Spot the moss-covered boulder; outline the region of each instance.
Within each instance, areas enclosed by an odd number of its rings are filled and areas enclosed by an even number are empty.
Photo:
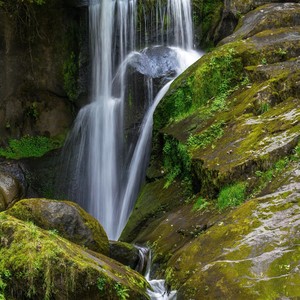
[[[226,216],[222,221],[217,223],[193,241],[178,251],[168,263],[167,276],[173,287],[179,288],[179,299],[218,299],[222,298],[233,299],[267,299],[298,298],[300,294],[300,277],[299,273],[300,261],[299,243],[300,205],[300,191],[299,162],[288,165],[286,171],[269,185],[267,194],[256,199],[251,200]]]
[[[4,299],[82,299],[90,300],[95,299],[147,299],[145,292],[147,283],[141,275],[105,256],[82,247],[63,238],[52,230],[48,231],[40,228],[31,222],[22,221],[3,212],[0,216],[0,296]]]
[[[233,34],[228,37],[223,39],[219,44],[224,44],[236,40],[237,38],[241,38],[245,39],[256,34],[265,30],[286,27],[300,26],[300,5],[296,3],[277,3],[275,4],[269,4],[258,8],[248,13],[245,17],[241,19],[237,30]]]
[[[2,211],[13,205],[16,201],[20,200],[24,192],[21,185],[19,183],[17,179],[10,175],[6,173],[0,172],[0,211]]]
[[[107,236],[104,230],[97,220],[87,213],[75,203],[67,201],[60,201],[44,199],[24,199],[15,204],[12,208],[7,211],[8,214],[26,222],[31,222],[40,227],[47,230],[51,230],[56,232],[63,237],[75,243],[88,248],[94,251],[108,255],[109,253],[109,245]]]

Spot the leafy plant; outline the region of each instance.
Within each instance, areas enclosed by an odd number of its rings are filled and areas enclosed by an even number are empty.
[[[114,288],[120,300],[125,300],[129,298],[128,290],[129,291],[125,286],[124,286],[119,283],[116,283],[114,286]]]
[[[206,130],[202,133],[198,135],[192,135],[188,138],[187,145],[193,148],[204,148],[206,147],[214,141],[221,138],[222,137],[224,132],[222,126],[223,128],[224,122],[222,121],[212,125]]]
[[[270,104],[267,102],[261,102],[259,110],[259,113],[262,114],[268,111],[269,111],[270,107]]]
[[[209,204],[209,202],[205,201],[207,200],[201,197],[199,197],[195,203],[194,202],[193,209],[191,210],[195,211],[199,211],[205,209]]]
[[[263,65],[267,65],[267,59],[266,58],[262,58],[261,63]]]
[[[97,287],[100,292],[103,292],[105,290],[106,282],[106,278],[104,277],[98,277],[97,282]]]
[[[246,184],[244,183],[237,183],[230,186],[228,186],[222,189],[219,194],[217,201],[217,207],[221,210],[222,210],[228,207],[234,207],[239,205],[245,201],[246,197]]]
[[[0,148],[0,156],[10,159],[18,159],[26,157],[40,157],[51,150],[56,149],[62,146],[62,140],[55,139],[51,139],[43,136],[25,136],[20,139],[9,139],[9,146],[5,148]]]

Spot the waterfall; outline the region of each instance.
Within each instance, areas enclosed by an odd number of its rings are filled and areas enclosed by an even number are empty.
[[[90,0],[89,9],[89,16],[91,63],[92,68],[90,92],[90,103],[81,109],[75,121],[74,126],[66,142],[63,152],[64,171],[62,177],[62,181],[68,198],[74,200],[100,221],[107,233],[110,239],[118,239],[127,221],[144,177],[149,157],[152,127],[152,118],[155,108],[167,90],[170,83],[161,90],[155,98],[153,87],[153,75],[146,76],[146,113],[139,130],[139,137],[136,143],[126,146],[124,122],[124,116],[126,93],[126,71],[129,64],[133,64],[133,60],[148,54],[138,51],[134,48],[151,44],[148,36],[155,35],[155,43],[165,44],[174,55],[176,67],[175,74],[179,74],[200,56],[192,51],[193,37],[190,0],[168,0],[167,5],[163,5],[161,0],[157,0],[149,17],[146,13],[148,2],[133,0]],[[139,13],[139,43],[136,37]],[[153,61],[149,57],[149,64],[153,65]],[[137,5],[141,5],[142,9],[138,10]],[[157,67],[161,69],[158,62]]]

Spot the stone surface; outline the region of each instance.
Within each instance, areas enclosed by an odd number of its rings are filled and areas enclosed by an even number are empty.
[[[20,201],[7,211],[7,214],[9,214],[24,221],[30,221],[44,229],[57,231],[59,235],[73,242],[97,252],[107,255],[109,254],[109,245],[107,236],[104,230],[97,220],[87,213],[76,204],[72,202],[43,199],[25,199]]]
[[[20,200],[24,192],[24,191],[16,178],[6,173],[0,172],[0,211],[1,211],[5,210],[13,205],[16,201]]]
[[[74,105],[68,99],[64,79],[65,66],[69,61],[73,52],[79,60],[73,62],[84,69],[86,65],[86,50],[81,46],[81,42],[84,38],[86,8],[75,7],[77,1],[68,1],[47,1],[42,5],[27,4],[21,5],[14,9],[14,13],[6,12],[5,8],[10,4],[4,4],[0,10],[0,110],[1,123],[0,127],[1,141],[11,137],[17,138],[27,134],[53,136],[66,133],[70,126],[73,119]],[[81,81],[85,81],[80,70],[77,78],[79,98],[86,92],[82,90]],[[21,9],[27,9],[28,16],[23,23],[20,16],[25,12]]]
[[[125,298],[136,299],[148,299],[145,293],[147,283],[141,275],[105,256],[75,244],[59,236],[56,232],[42,229],[32,223],[19,220],[5,213],[0,213],[0,235],[1,239],[0,246],[1,290],[1,295],[7,299],[54,299],[58,300],[79,299],[89,300],[104,299],[117,299]]]
[[[124,265],[128,266],[132,269],[135,270],[137,269],[140,257],[139,256],[139,251],[134,245],[122,242],[116,241],[110,241],[109,244],[109,249],[110,253],[109,256],[115,260],[123,264]]]

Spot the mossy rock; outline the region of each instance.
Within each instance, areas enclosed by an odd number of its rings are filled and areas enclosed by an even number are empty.
[[[300,199],[299,188],[300,184],[299,169],[299,162],[292,162],[280,176],[269,184],[267,195],[251,200],[230,213],[193,241],[180,249],[169,261],[166,273],[173,288],[179,288],[178,295],[181,299],[217,299],[222,298],[235,299],[277,299],[286,297],[296,298],[300,296],[300,278],[298,270],[300,265],[299,238]]]
[[[164,188],[166,181],[162,179],[148,184],[143,187],[140,195],[137,201],[134,209],[125,228],[124,229],[120,238],[121,241],[132,242],[137,236],[141,232],[150,224],[157,218],[165,214],[171,207],[175,207],[181,204],[185,200],[184,192],[181,187],[180,180],[168,188]],[[172,198],[172,203],[170,203],[170,198]]]
[[[25,222],[15,218],[3,212],[0,216],[0,235],[1,239],[0,250],[0,280],[1,284],[0,293],[1,297],[8,299],[103,299],[131,299],[148,299],[145,293],[147,283],[142,276],[117,262],[101,254],[88,250],[61,237],[53,231],[41,229],[31,222]]]
[[[286,27],[292,27],[300,25],[300,4],[294,3],[278,3],[274,4],[263,5],[247,14],[244,18],[241,19],[237,30],[231,35],[220,42],[220,45],[240,39],[245,39],[250,37],[258,33],[266,30],[279,28]]]
[[[24,199],[15,204],[12,208],[7,211],[8,214],[24,221],[31,222],[40,227],[47,230],[53,230],[63,237],[75,243],[88,248],[94,251],[107,255],[109,254],[109,245],[107,236],[104,230],[97,220],[87,213],[78,204],[68,201],[60,201],[45,199]]]

